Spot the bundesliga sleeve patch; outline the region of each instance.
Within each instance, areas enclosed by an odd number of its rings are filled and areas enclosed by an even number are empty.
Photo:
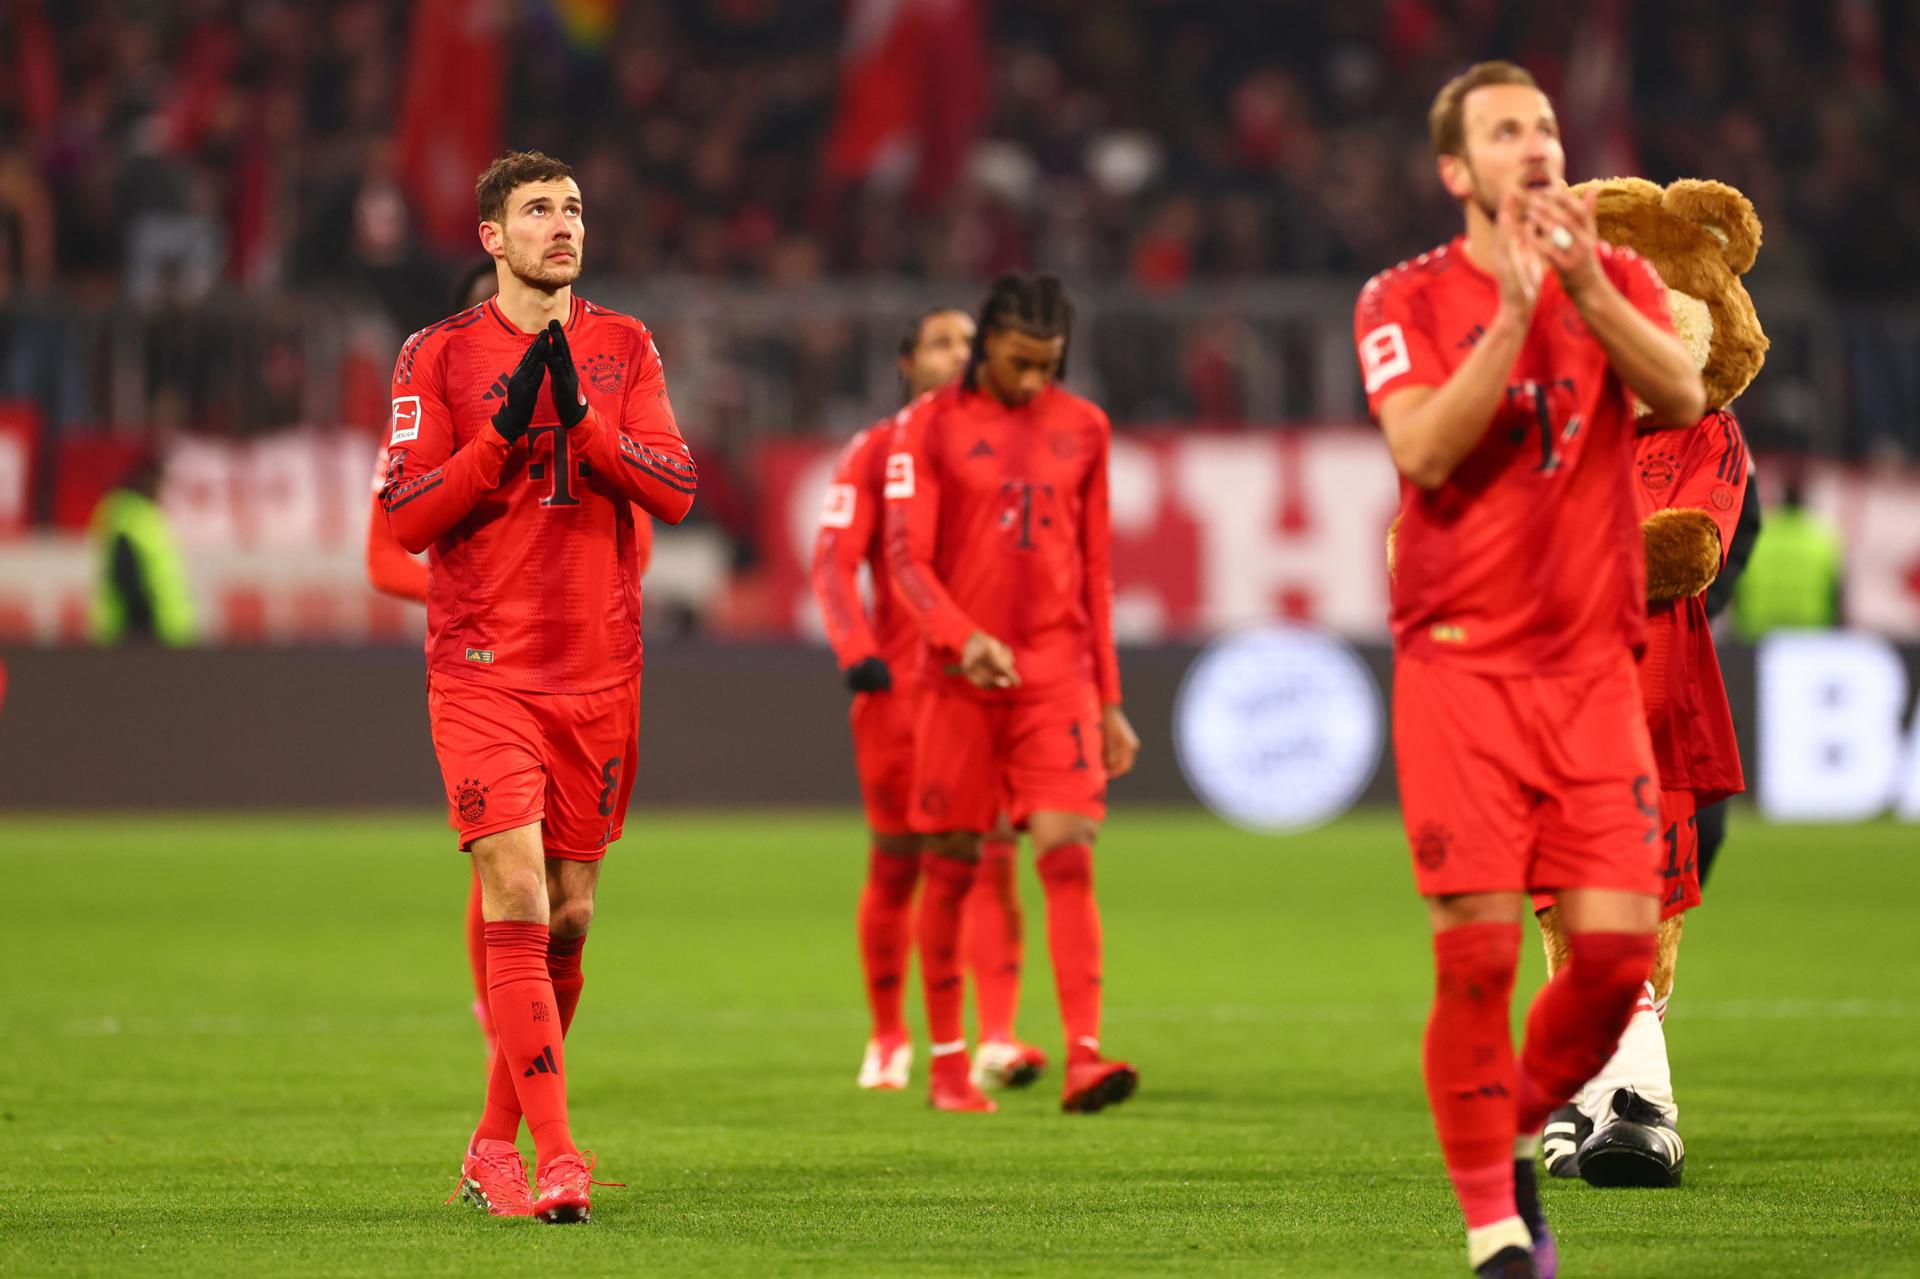
[[[1389,323],[1373,330],[1361,340],[1360,349],[1366,393],[1371,395],[1394,378],[1411,371],[1411,359],[1402,327],[1397,323]]]
[[[884,496],[888,500],[905,500],[915,496],[913,456],[907,453],[897,453],[889,456],[887,461]]]
[[[417,439],[419,433],[420,413],[420,397],[416,396],[396,397],[392,404],[392,432],[389,445],[409,442]]]
[[[854,519],[857,500],[857,489],[852,484],[836,483],[828,487],[819,524],[824,528],[843,529],[851,527]]]

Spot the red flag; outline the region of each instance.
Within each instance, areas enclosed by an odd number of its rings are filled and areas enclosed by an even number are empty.
[[[883,167],[912,164],[917,195],[924,201],[937,200],[954,181],[980,128],[986,107],[986,65],[982,17],[978,0],[852,0],[842,68],[840,101],[826,153],[828,174],[840,180],[862,181]]]
[[[56,43],[41,0],[19,0],[13,7],[15,34],[13,95],[23,120],[32,132],[43,135],[54,125],[60,104],[60,60]]]
[[[423,240],[443,251],[472,251],[478,218],[474,201],[474,181],[500,151],[504,67],[501,47],[506,8],[494,0],[416,0],[407,58],[400,72],[402,78],[398,159]]]

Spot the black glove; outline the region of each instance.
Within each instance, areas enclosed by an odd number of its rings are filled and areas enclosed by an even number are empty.
[[[848,688],[857,693],[885,692],[893,688],[890,670],[886,662],[878,657],[868,657],[845,670],[844,674]]]
[[[538,391],[547,367],[549,341],[548,334],[544,331],[533,339],[509,378],[504,402],[492,419],[494,429],[510,445],[519,441],[527,432],[536,404]]]
[[[587,411],[587,404],[580,390],[578,370],[573,361],[563,326],[558,320],[553,320],[544,335],[549,341],[548,356],[552,399],[562,426],[570,430],[582,421]]]

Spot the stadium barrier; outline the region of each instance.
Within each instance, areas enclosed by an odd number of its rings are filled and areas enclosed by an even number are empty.
[[[1312,622],[1361,641],[1383,640],[1387,607],[1383,535],[1397,504],[1397,484],[1375,431],[1330,426],[1295,430],[1128,430],[1115,437],[1110,468],[1117,631],[1123,641],[1139,644],[1194,641],[1277,615]],[[244,443],[185,437],[171,451],[162,499],[183,543],[206,637],[211,642],[329,643],[418,637],[421,611],[377,596],[366,585],[363,558],[375,445],[364,433],[306,430]],[[755,568],[736,573],[732,541],[697,502],[692,524],[660,533],[646,583],[650,610],[699,617],[707,631],[733,637],[815,639],[821,631],[807,580],[812,542],[838,443],[815,438],[767,441],[750,460]],[[1845,594],[1849,623],[1908,642],[1920,641],[1920,467],[1857,468],[1822,462],[1807,473],[1807,501],[1837,524],[1847,547]],[[59,643],[83,638],[92,559],[77,534],[0,537],[0,642]]]
[[[435,804],[441,787],[428,738],[420,651],[396,646],[248,647],[172,651],[15,648],[0,654],[11,670],[7,700],[0,712],[0,810],[418,807]],[[795,644],[726,645],[691,641],[653,645],[648,651],[635,808],[852,805],[857,797],[847,726],[847,697],[824,651]],[[1771,817],[1852,821],[1887,814],[1920,821],[1920,648],[1857,632],[1786,635],[1758,651],[1730,644],[1722,658],[1752,788]],[[1338,764],[1345,724],[1326,717],[1383,713],[1390,700],[1391,659],[1383,644],[1353,647],[1380,697],[1364,710],[1352,697],[1301,697],[1296,662],[1290,689],[1249,676],[1226,686],[1227,711],[1254,740],[1241,756],[1253,787],[1312,789]],[[1138,769],[1111,790],[1114,804],[1191,804],[1195,798],[1175,756],[1175,701],[1198,651],[1189,645],[1123,649],[1128,708],[1145,744]],[[1358,804],[1390,804],[1394,795],[1390,752],[1381,751],[1355,796]]]

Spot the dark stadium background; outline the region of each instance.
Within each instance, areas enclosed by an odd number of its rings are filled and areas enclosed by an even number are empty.
[[[1568,1272],[1630,1278],[1919,1274],[1920,970],[1912,961],[1920,773],[1920,4],[1912,0],[1129,0],[0,0],[0,1042],[0,1274],[61,1275],[1282,1276],[1459,1274],[1461,1237],[1419,1082],[1419,1026],[1433,978],[1380,716],[1390,675],[1383,543],[1397,481],[1359,392],[1351,309],[1366,277],[1455,233],[1423,127],[1434,89],[1473,60],[1508,56],[1536,72],[1564,121],[1570,177],[1718,178],[1751,196],[1766,232],[1749,285],[1773,348],[1738,410],[1769,511],[1796,492],[1845,545],[1837,626],[1748,642],[1723,619],[1717,632],[1750,784],[1687,940],[1669,1032],[1690,1162],[1682,1190],[1641,1194],[1546,1186]],[[904,321],[929,303],[976,307],[999,271],[1056,270],[1079,305],[1068,382],[1111,410],[1116,616],[1128,708],[1145,747],[1098,842],[1109,1045],[1142,1067],[1139,1099],[1093,1118],[1061,1115],[1052,1075],[987,1117],[929,1114],[920,1090],[878,1097],[853,1088],[864,1023],[852,923],[866,851],[840,684],[807,590],[806,558],[839,442],[899,406],[894,354]],[[584,294],[649,324],[702,478],[692,518],[659,534],[648,578],[640,775],[624,839],[608,859],[567,1066],[576,1122],[601,1159],[592,1227],[560,1236],[443,1207],[484,1065],[459,927],[468,869],[449,831],[425,716],[421,611],[368,588],[364,539],[395,354],[476,256],[473,177],[504,148],[543,148],[574,164],[587,204]],[[96,644],[90,614],[104,552],[88,528],[104,494],[153,463],[195,616],[187,643]],[[1284,622],[1300,659],[1213,689],[1214,781],[1320,823],[1281,835],[1209,813],[1175,755],[1176,709],[1207,646]],[[1040,892],[1021,864],[1028,925],[1021,1037],[1059,1049]]]
[[[1561,106],[1573,178],[1616,172],[1721,178],[1751,195],[1767,228],[1751,287],[1774,343],[1764,374],[1739,404],[1767,501],[1791,478],[1848,538],[1847,620],[1904,645],[1920,637],[1920,243],[1920,9],[1895,3],[1453,4],[1422,0],[1336,5],[1258,2],[842,4],[826,0],[594,0],[128,4],[18,0],[0,17],[0,637],[14,669],[0,795],[9,805],[396,801],[432,782],[409,663],[421,616],[366,589],[360,561],[368,460],[386,420],[386,375],[401,338],[444,312],[452,274],[474,257],[471,175],[502,147],[545,147],[575,164],[590,205],[586,295],[636,312],[657,332],[680,420],[702,465],[702,492],[688,526],[662,532],[647,589],[652,673],[644,743],[665,774],[638,792],[647,803],[714,802],[688,764],[757,742],[769,763],[727,781],[733,802],[841,802],[851,780],[824,649],[805,589],[806,536],[825,461],[839,440],[898,404],[891,352],[904,318],[931,301],[973,306],[995,272],[1038,265],[1064,274],[1081,308],[1071,374],[1138,446],[1115,471],[1121,628],[1152,730],[1138,800],[1184,797],[1166,745],[1166,708],[1193,645],[1263,617],[1313,621],[1362,644],[1383,670],[1378,536],[1392,510],[1391,472],[1364,427],[1347,317],[1359,281],[1446,234],[1451,214],[1431,172],[1422,118],[1431,87],[1472,53],[1496,49],[1531,65]],[[205,656],[55,656],[85,642],[93,566],[84,531],[98,497],[147,454],[164,459],[162,498],[185,548]],[[756,692],[713,715],[679,717],[674,692],[738,669]],[[1743,725],[1754,702],[1750,659],[1729,643]],[[276,723],[299,724],[279,768],[257,748]],[[108,794],[79,760],[113,761]],[[358,736],[357,770],[324,766]]]

